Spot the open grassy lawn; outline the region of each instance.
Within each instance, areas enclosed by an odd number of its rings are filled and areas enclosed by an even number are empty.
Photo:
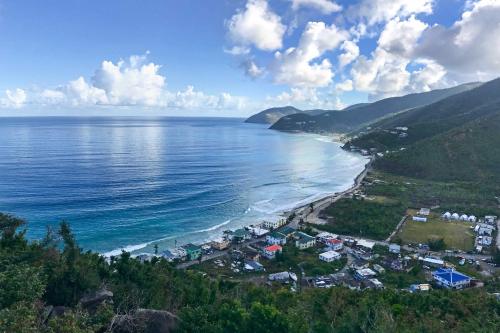
[[[404,244],[413,243],[426,243],[430,239],[436,239],[443,238],[448,249],[460,249],[466,251],[472,250],[474,243],[474,235],[473,230],[470,229],[471,224],[466,222],[456,221],[443,221],[436,215],[432,215],[428,220],[428,222],[416,222],[409,218],[405,223],[402,229],[396,236],[401,239]],[[409,214],[413,214],[414,211],[409,211]]]

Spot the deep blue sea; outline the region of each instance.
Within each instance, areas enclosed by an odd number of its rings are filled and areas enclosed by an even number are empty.
[[[0,118],[0,211],[14,214],[27,220],[28,236],[32,238],[42,238],[48,225],[57,225],[62,219],[70,222],[81,247],[106,253],[124,248],[130,251],[149,252],[156,242],[160,249],[192,241],[199,242],[221,235],[223,230],[260,222],[264,219],[276,218],[284,210],[348,187],[367,161],[363,157],[341,150],[340,145],[329,138],[306,134],[290,134],[270,130],[264,125],[246,124],[240,119],[208,118],[137,118],[133,117],[103,118],[69,118],[48,117],[44,118]]]

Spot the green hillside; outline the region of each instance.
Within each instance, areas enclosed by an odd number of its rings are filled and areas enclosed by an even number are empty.
[[[420,178],[438,180],[467,180],[474,181],[478,180],[485,181],[489,180],[496,181],[500,180],[500,106],[495,114],[481,118],[432,137],[420,141],[407,147],[404,151],[390,154],[375,162],[375,167],[382,170],[401,175]]]
[[[478,87],[481,83],[471,83],[462,85],[456,87],[409,95],[384,99],[367,105],[358,105],[354,108],[346,109],[342,111],[331,111],[307,117],[297,114],[291,114],[282,118],[271,126],[271,129],[286,131],[299,131],[320,133],[329,132],[345,133],[356,129],[363,125],[392,114],[431,104],[448,97]]]

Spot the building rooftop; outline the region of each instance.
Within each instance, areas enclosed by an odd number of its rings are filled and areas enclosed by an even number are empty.
[[[273,252],[277,251],[281,251],[282,249],[282,247],[278,245],[274,244],[274,245],[269,246],[264,249],[267,251]]]
[[[433,276],[437,276],[451,283],[457,283],[462,281],[466,281],[471,279],[470,277],[466,275],[454,270],[455,269],[439,269],[433,272]]]
[[[190,243],[187,244],[182,247],[187,251],[196,251],[201,250],[201,247],[197,245]]]
[[[286,238],[286,235],[285,235],[280,232],[273,232],[268,235],[271,237],[277,239],[281,239]]]

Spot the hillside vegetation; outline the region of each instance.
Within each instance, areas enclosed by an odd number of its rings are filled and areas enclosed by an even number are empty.
[[[83,252],[76,243],[68,224],[63,223],[57,233],[49,232],[43,241],[29,243],[18,229],[24,221],[0,213],[0,332],[29,333],[33,332],[52,333],[130,332],[136,333],[181,332],[207,332],[211,333],[238,332],[284,333],[333,332],[496,332],[500,322],[500,303],[483,289],[467,290],[460,292],[441,290],[412,294],[395,290],[368,290],[360,292],[338,287],[327,289],[310,289],[292,293],[287,287],[273,291],[268,287],[221,278],[211,279],[194,272],[177,270],[162,258],[143,263],[126,253],[108,262],[95,253]],[[136,314],[145,312],[139,308],[169,311],[168,317],[178,318],[176,326],[167,330],[159,328]],[[82,306],[81,297],[103,286],[113,293],[113,303],[103,303],[92,310]],[[47,315],[52,306],[58,306],[55,314]],[[150,314],[165,313],[148,310]]]
[[[480,85],[479,83],[470,83],[455,87],[427,92],[407,95],[406,96],[389,98],[365,105],[359,105],[353,108],[340,111],[330,111],[315,115],[309,114],[306,116],[299,114],[293,114],[285,116],[271,126],[271,129],[286,131],[299,131],[320,133],[329,132],[346,133],[354,130],[365,124],[369,123],[392,114],[427,105],[448,97],[474,88]]]

